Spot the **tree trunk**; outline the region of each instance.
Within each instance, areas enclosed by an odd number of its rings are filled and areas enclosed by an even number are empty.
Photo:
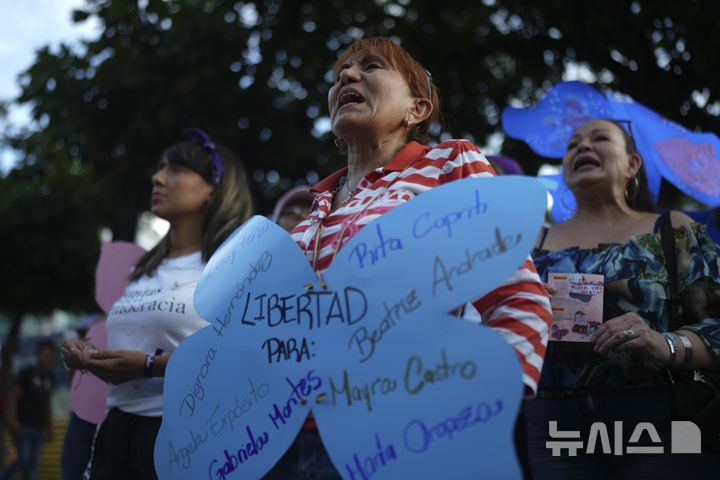
[[[18,347],[18,342],[21,324],[22,324],[23,314],[16,313],[11,316],[11,327],[3,343],[2,348],[0,371],[0,395],[6,399],[12,385],[12,370],[13,360]]]
[[[23,315],[19,313],[11,314],[11,327],[2,345],[0,371],[0,403],[2,406],[2,411],[0,411],[0,439],[4,438],[5,421],[4,418],[6,403],[11,390],[13,379],[13,371],[12,367],[14,357],[18,347],[18,342],[21,324],[22,324]]]
[[[123,240],[134,243],[138,217],[137,213],[133,211],[128,211],[124,209],[119,209],[113,216],[110,227],[113,235],[113,241]]]

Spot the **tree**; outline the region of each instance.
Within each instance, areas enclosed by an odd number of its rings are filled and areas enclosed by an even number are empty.
[[[12,364],[23,317],[27,314],[47,314],[59,309],[78,311],[93,309],[93,270],[99,253],[98,210],[89,206],[96,205],[99,191],[88,168],[57,157],[54,162],[28,165],[12,171],[6,178],[0,179],[0,250],[0,275],[3,279],[3,285],[0,289],[0,310],[11,320],[11,328],[3,343],[0,373],[0,391],[7,393],[11,382]]]
[[[720,31],[715,20],[720,17],[720,4],[708,0],[668,1],[561,2],[556,0],[394,0],[267,0],[248,2],[213,0],[146,0],[132,1],[89,0],[74,16],[78,23],[96,17],[102,28],[97,37],[78,47],[39,50],[34,64],[21,76],[22,93],[16,102],[31,105],[36,126],[6,138],[24,157],[20,171],[3,180],[3,188],[20,192],[28,174],[36,183],[27,191],[42,198],[43,187],[53,191],[56,179],[93,187],[81,200],[66,205],[92,225],[93,232],[101,225],[111,226],[114,238],[132,240],[138,213],[148,206],[151,173],[163,148],[178,140],[181,126],[197,126],[210,132],[214,139],[240,154],[251,175],[259,212],[270,212],[273,200],[296,181],[312,181],[342,165],[327,128],[327,93],[332,79],[328,72],[338,53],[359,36],[391,35],[425,64],[442,92],[445,124],[432,130],[436,138],[466,137],[483,145],[488,135],[498,131],[500,111],[505,105],[533,103],[573,65],[582,65],[595,85],[625,92],[678,123],[708,131],[720,131],[720,104],[716,85],[720,85]],[[532,173],[541,163],[523,143],[507,140],[502,148]],[[71,255],[61,259],[37,256],[37,265],[82,265],[86,277],[93,267]],[[36,235],[52,235],[69,244],[80,239],[58,227],[39,229]],[[75,268],[56,268],[53,282],[72,283],[67,275]],[[15,201],[8,204],[20,221],[29,207]],[[18,269],[18,283],[32,283],[31,269]],[[78,175],[61,175],[61,169],[77,168]],[[79,195],[58,190],[55,202],[64,203],[63,194]],[[8,231],[6,238],[18,238],[22,229]],[[0,311],[8,311],[8,299],[2,297]],[[89,239],[77,249],[91,252]],[[23,246],[22,237],[12,245]]]
[[[498,2],[500,16],[507,29],[516,28],[525,33],[545,62],[586,65],[598,85],[628,94],[666,117],[691,129],[713,132],[720,132],[720,98],[717,86],[720,82],[720,59],[715,53],[720,45],[720,32],[716,20],[720,14],[720,3],[703,0],[683,2],[617,0],[609,2],[516,1]],[[516,142],[510,142],[513,150],[524,156],[529,150]],[[520,51],[514,50],[509,54],[517,58]],[[537,93],[526,98],[539,97]]]

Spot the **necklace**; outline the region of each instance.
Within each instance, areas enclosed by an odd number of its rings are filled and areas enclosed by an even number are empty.
[[[358,184],[353,190],[349,186],[349,182],[347,182],[347,177],[343,176],[340,180],[338,186],[333,194],[338,194],[344,187],[348,193],[346,197],[340,202],[340,206],[343,207],[347,205],[347,204],[355,195],[357,187],[362,180]]]

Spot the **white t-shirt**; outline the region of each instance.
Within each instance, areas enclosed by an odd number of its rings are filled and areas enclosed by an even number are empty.
[[[153,354],[160,348],[164,354],[172,354],[183,339],[209,324],[195,310],[192,303],[194,291],[204,265],[200,251],[189,255],[163,260],[152,277],[144,276],[128,285],[123,295],[113,306],[107,318],[108,350],[124,349],[140,351]],[[125,412],[145,416],[162,417],[163,377],[136,380],[112,386],[107,401],[108,408],[115,407]]]

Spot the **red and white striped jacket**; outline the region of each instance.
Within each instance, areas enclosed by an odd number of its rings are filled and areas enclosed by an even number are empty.
[[[411,141],[382,167],[370,172],[359,184],[352,199],[334,212],[330,212],[332,200],[341,177],[347,175],[347,167],[337,171],[311,188],[317,195],[309,217],[290,233],[312,264],[315,255],[315,269],[321,273],[328,268],[336,252],[358,231],[379,216],[433,187],[462,178],[494,176],[495,172],[486,159],[474,145],[464,140],[450,140],[433,147],[428,147]],[[502,285],[468,305],[466,318],[480,320],[486,325],[500,333],[515,350],[521,361],[526,395],[533,395],[536,391],[548,339],[547,332],[552,318],[548,297],[529,255],[522,266]],[[314,252],[318,229],[322,225],[317,256]]]

